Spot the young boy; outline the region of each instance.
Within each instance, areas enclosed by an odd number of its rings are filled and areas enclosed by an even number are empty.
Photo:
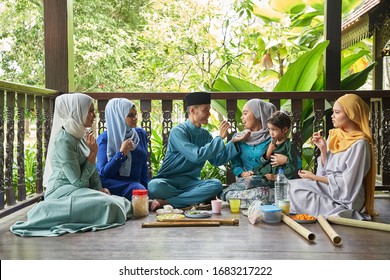
[[[261,164],[254,168],[254,180],[253,185],[256,185],[256,177],[266,180],[268,186],[273,186],[279,169],[283,167],[285,176],[289,179],[297,177],[298,165],[298,153],[295,146],[288,136],[291,124],[291,119],[286,113],[279,111],[275,111],[267,121],[267,123],[272,140],[265,155],[261,160]],[[287,156],[287,162],[282,165],[276,165],[273,159],[275,154],[281,154]],[[263,184],[263,180],[259,180],[259,184]]]

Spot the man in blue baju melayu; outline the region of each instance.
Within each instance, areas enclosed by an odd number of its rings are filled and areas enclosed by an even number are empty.
[[[230,126],[227,121],[222,121],[219,130],[219,135],[213,138],[209,131],[203,128],[202,125],[206,125],[210,116],[210,108],[211,100],[210,93],[206,92],[197,92],[187,94],[184,99],[184,104],[188,114],[188,119],[183,123],[178,125],[171,130],[168,142],[167,151],[161,167],[156,176],[148,183],[148,189],[150,194],[154,199],[150,210],[155,210],[167,204],[169,204],[176,208],[181,208],[208,201],[218,195],[222,190],[222,184],[220,180],[216,179],[200,180],[200,174],[202,169],[207,161],[216,166],[224,165],[240,152],[234,143],[244,140],[249,137],[249,133],[234,138],[225,145],[224,140],[227,136],[228,130]]]

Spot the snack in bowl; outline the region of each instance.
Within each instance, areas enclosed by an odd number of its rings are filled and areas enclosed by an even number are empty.
[[[314,223],[316,221],[316,217],[310,215],[306,213],[302,214],[298,214],[292,215],[289,217],[291,218],[295,221],[299,223]]]

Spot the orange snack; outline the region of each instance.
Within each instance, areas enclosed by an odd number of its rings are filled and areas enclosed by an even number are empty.
[[[303,220],[312,221],[317,219],[315,217],[310,215],[306,213],[304,214],[298,214],[290,216],[292,219],[297,220]]]

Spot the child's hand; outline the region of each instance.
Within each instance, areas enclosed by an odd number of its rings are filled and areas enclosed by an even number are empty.
[[[271,156],[271,166],[274,167],[286,164],[288,160],[288,157],[284,155],[280,154],[275,154]]]
[[[241,177],[244,178],[249,177],[254,175],[254,172],[252,171],[245,171],[241,173]]]
[[[274,150],[277,148],[276,143],[277,140],[272,139],[272,140],[267,149],[267,151],[265,155],[265,157],[267,160],[270,159],[271,156]]]
[[[265,178],[270,181],[275,181],[276,179],[276,175],[272,174],[265,174]]]
[[[272,139],[272,140],[269,145],[268,150],[271,151],[275,150],[277,147],[276,143],[277,141],[276,139]]]

